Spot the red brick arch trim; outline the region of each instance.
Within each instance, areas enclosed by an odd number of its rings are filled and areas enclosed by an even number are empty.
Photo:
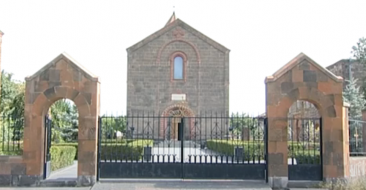
[[[158,52],[156,63],[159,64],[160,64],[161,59],[161,55],[163,51],[169,44],[177,42],[182,42],[187,44],[193,48],[196,54],[197,60],[198,60],[198,64],[202,63],[201,62],[201,59],[200,54],[196,46],[192,43],[186,40],[182,39],[176,39],[172,40],[168,42],[161,47]]]
[[[184,116],[189,117],[194,117],[195,115],[194,113],[188,106],[176,104],[172,104],[174,105],[169,106],[163,111],[162,116],[163,117],[167,117],[174,113],[176,109],[177,110],[183,110],[183,112]]]
[[[185,118],[186,117],[188,118],[187,123],[188,121],[189,134],[191,138],[195,135],[194,132],[194,118],[195,116],[193,111],[187,106],[179,104],[174,104],[170,106],[169,106],[163,111],[162,115],[161,126],[163,126],[160,131],[159,134],[160,137],[165,138],[166,133],[167,131],[169,116],[173,116],[181,110],[182,112],[179,113],[183,114]]]

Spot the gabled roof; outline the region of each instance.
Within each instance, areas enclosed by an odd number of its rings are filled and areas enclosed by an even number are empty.
[[[325,68],[321,66],[314,61],[309,57],[303,53],[301,53],[293,59],[281,68],[271,76],[266,77],[265,83],[266,82],[275,81],[283,75],[288,71],[292,69],[296,66],[303,62],[305,60],[306,60],[312,65],[321,71],[330,78],[336,82],[343,82],[343,78],[339,76],[334,75],[334,74]]]
[[[51,67],[55,64],[60,60],[63,59],[67,62],[71,63],[72,64],[76,67],[80,69],[86,76],[88,78],[91,80],[96,81],[98,81],[98,77],[97,76],[93,74],[69,55],[65,52],[63,53],[62,53],[54,59],[39,70],[34,74],[30,76],[26,77],[25,81],[26,80],[30,80],[35,78],[41,74],[43,72]]]
[[[230,50],[217,42],[208,37],[192,27],[187,24],[181,20],[177,18],[176,17],[174,12],[173,14],[170,18],[167,23],[163,28],[152,34],[147,37],[134,45],[128,48],[127,47],[127,52],[133,52],[155,39],[159,37],[177,26],[179,26],[209,44],[221,51],[224,52],[230,51]]]

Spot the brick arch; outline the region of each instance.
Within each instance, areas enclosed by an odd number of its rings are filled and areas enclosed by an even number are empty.
[[[162,53],[163,51],[169,44],[177,42],[182,42],[187,44],[192,47],[192,48],[195,52],[198,63],[199,64],[201,63],[201,59],[200,54],[197,48],[193,43],[183,39],[175,39],[173,40],[172,40],[166,43],[159,49],[156,62],[158,64],[160,64],[161,58]]]
[[[97,150],[97,135],[100,98],[100,83],[98,77],[93,75],[73,59],[66,54],[61,54],[33,75],[26,78],[25,103],[25,120],[24,139],[23,162],[26,166],[26,176],[32,179],[28,183],[36,183],[43,178],[46,139],[45,138],[45,130],[44,126],[45,115],[50,106],[58,100],[65,98],[74,102],[78,110],[78,119],[79,123],[78,130],[78,158],[77,183],[82,186],[94,184],[96,180]]]

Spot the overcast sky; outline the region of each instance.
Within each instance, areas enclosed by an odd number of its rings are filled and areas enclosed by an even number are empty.
[[[192,0],[114,0],[87,1],[75,0],[21,0],[0,0],[0,28],[4,33],[2,47],[2,69],[15,74],[14,78],[23,80],[27,76],[31,75],[60,54],[66,52],[96,75],[101,77],[101,104],[102,114],[106,112],[110,113],[125,112],[126,106],[126,78],[127,56],[126,49],[163,27],[173,12],[173,5],[177,17],[219,43],[230,49],[230,111],[256,114],[265,112],[265,90],[264,79],[302,52],[324,67],[343,59],[351,58],[351,47],[356,44],[360,37],[366,37],[366,10],[366,0],[345,0],[341,1],[331,0],[309,0],[267,1],[255,0],[251,1],[243,0],[238,1]]]

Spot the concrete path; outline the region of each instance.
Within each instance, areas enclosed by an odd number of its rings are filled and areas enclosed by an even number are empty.
[[[98,183],[93,186],[92,190],[217,190],[221,189],[236,190],[272,190],[269,186],[263,182],[251,181],[170,181],[172,182],[166,181],[159,181],[153,182],[143,181],[145,182],[137,181],[133,182],[129,181],[130,182],[119,182],[111,183],[113,182],[105,183]]]
[[[65,180],[76,179],[77,177],[77,161],[74,161],[74,164],[70,166],[54,171],[52,171],[50,175],[47,179],[48,180]]]
[[[220,189],[233,190],[271,190],[271,188],[265,188],[259,187],[255,185],[244,185],[244,187],[239,187],[240,184],[234,185],[223,185],[225,184],[218,185],[216,182],[212,185],[200,184],[202,185],[191,185],[167,184],[157,184],[151,183],[145,184],[147,183],[139,184],[130,184],[113,183],[109,184],[97,184],[92,187],[47,187],[49,188],[43,187],[37,187],[32,188],[26,187],[0,187],[0,190],[189,190],[216,190]],[[292,190],[328,190],[326,189],[313,189],[293,188],[289,189]]]

